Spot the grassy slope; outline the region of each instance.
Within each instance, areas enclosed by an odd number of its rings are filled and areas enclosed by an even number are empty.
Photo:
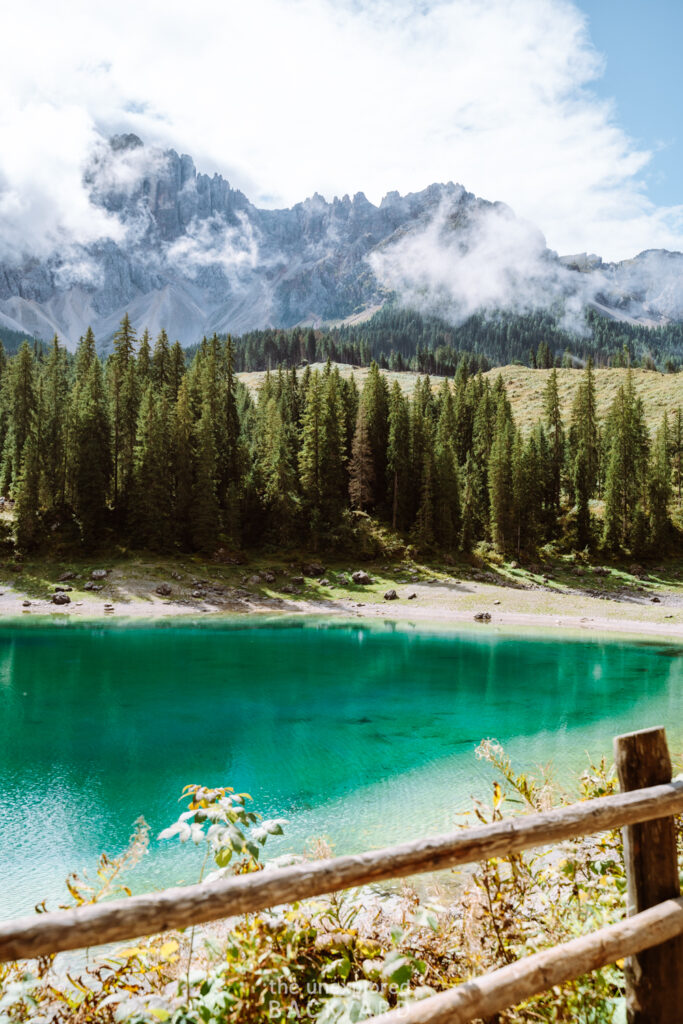
[[[543,393],[551,370],[534,370],[519,366],[508,366],[490,370],[486,376],[493,382],[500,373],[506,384],[516,420],[523,428],[528,429],[543,415]],[[683,404],[683,374],[666,374],[636,369],[634,373],[637,392],[644,399],[646,419],[651,433],[656,429],[665,410],[671,415],[678,406]],[[599,416],[603,419],[619,387],[625,380],[627,371],[623,369],[596,369],[595,374]],[[568,423],[573,399],[582,377],[582,370],[558,369],[558,381],[563,414]],[[397,379],[405,392],[411,395],[418,375],[410,372],[400,373],[384,371],[389,383]],[[239,378],[253,391],[257,391],[265,376],[263,372],[238,373]],[[367,368],[355,368],[346,364],[338,364],[343,377],[354,374],[360,388],[367,374]],[[443,378],[433,377],[432,381],[435,391]],[[315,364],[321,370],[324,364]]]

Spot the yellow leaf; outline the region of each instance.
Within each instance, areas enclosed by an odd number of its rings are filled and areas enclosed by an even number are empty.
[[[503,797],[502,790],[500,784],[496,781],[494,782],[493,791],[494,789],[493,806],[496,810],[502,801]]]
[[[179,943],[175,940],[171,940],[164,943],[159,950],[159,956],[166,960],[179,949]]]

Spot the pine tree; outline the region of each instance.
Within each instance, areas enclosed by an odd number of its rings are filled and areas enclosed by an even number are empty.
[[[397,380],[391,388],[389,407],[389,429],[387,455],[387,465],[393,529],[406,529],[408,522],[409,506],[408,482],[410,471],[410,421],[408,405]]]
[[[164,392],[158,399],[149,381],[143,394],[140,408],[133,485],[133,505],[131,515],[131,525],[135,542],[145,548],[158,551],[169,550],[172,535],[172,458],[170,429],[167,400]]]
[[[42,374],[44,406],[41,428],[41,451],[42,499],[45,507],[65,504],[66,488],[68,412],[69,408],[67,366],[64,350],[60,349],[58,339],[55,334],[50,353]]]
[[[146,328],[139,343],[137,358],[137,376],[140,389],[143,394],[147,384],[151,382],[152,378],[151,350],[149,336],[149,332]]]
[[[677,495],[678,504],[681,505],[682,501],[683,467],[683,411],[679,405],[675,413],[671,441],[674,485]]]
[[[639,539],[643,538],[644,524],[644,495],[646,490],[647,460],[649,444],[642,402],[635,394],[632,372],[629,368],[625,385],[620,387],[609,412],[606,430],[608,452],[605,488],[605,520],[603,539],[605,546],[613,550],[630,546],[633,551],[638,545],[635,528],[637,522]]]
[[[492,537],[497,550],[503,554],[511,544],[513,539],[513,499],[512,454],[513,429],[504,404],[499,404],[493,443],[488,465],[488,480],[490,504],[490,516]]]
[[[297,490],[297,479],[285,423],[282,418],[276,398],[270,398],[263,413],[261,431],[258,450],[258,471],[261,483],[261,497],[267,512],[267,519],[276,538],[283,543],[294,539],[299,506]]]
[[[374,465],[368,433],[367,419],[364,405],[360,403],[358,408],[355,433],[353,438],[352,453],[349,468],[349,493],[352,505],[355,509],[364,510],[371,504],[374,494]]]
[[[82,384],[88,379],[93,361],[97,358],[96,343],[92,328],[88,327],[85,336],[81,338],[76,352],[75,363],[75,376],[77,384]]]
[[[177,401],[180,386],[186,372],[185,355],[180,343],[176,340],[171,349],[169,387],[173,401]]]
[[[134,354],[136,334],[126,313],[113,339],[113,352],[107,364],[107,378],[110,401],[113,437],[112,442],[114,486],[114,506],[122,513],[121,520],[125,519],[134,465],[134,453],[139,402],[139,393]]]
[[[381,374],[377,363],[372,361],[363,389],[361,399],[365,407],[366,419],[374,469],[374,485],[373,506],[381,506],[384,502],[387,473],[387,459],[389,394],[385,376]]]
[[[194,427],[190,407],[187,378],[184,378],[179,387],[173,426],[173,476],[175,536],[182,548],[186,549],[191,543],[192,504],[194,495],[194,485],[193,480],[195,460],[195,444]]]
[[[599,434],[595,385],[592,359],[589,358],[582,381],[579,387],[573,404],[569,437],[569,443],[571,451],[571,458],[575,458],[579,450],[583,447],[584,472],[581,474],[584,480],[584,487],[589,499],[595,496],[599,479]],[[576,477],[576,471],[572,469],[572,477]],[[578,495],[574,494],[575,500],[578,504]]]
[[[101,543],[107,514],[107,501],[111,468],[111,431],[101,365],[96,356],[92,361],[87,377],[78,391],[78,403],[74,413],[73,444],[73,497],[74,509],[80,524],[82,540],[87,549],[91,549]]]
[[[440,407],[434,445],[434,530],[437,543],[446,550],[453,550],[459,544],[461,527],[459,489],[457,460],[454,443],[455,431],[455,413],[453,397],[448,381],[444,381],[440,396]]]
[[[544,395],[544,410],[546,433],[549,447],[552,488],[552,506],[555,517],[559,516],[560,506],[562,471],[563,472],[565,439],[560,407],[557,371],[553,369],[548,379]]]
[[[157,338],[151,360],[150,373],[156,388],[173,387],[173,358],[167,333],[163,328]],[[174,394],[177,395],[177,389]]]
[[[20,477],[23,451],[33,424],[36,407],[36,387],[34,357],[28,342],[24,341],[11,363],[8,378],[8,403],[9,427],[4,444],[0,474],[0,488],[3,494],[8,494]]]
[[[35,430],[30,430],[26,439],[21,459],[21,467],[15,489],[16,504],[15,515],[15,534],[17,547],[20,551],[29,552],[33,550],[39,545],[41,538],[40,491],[40,457],[37,436]]]
[[[192,541],[197,550],[207,552],[214,550],[218,542],[219,532],[219,506],[216,491],[217,467],[217,456],[215,444],[214,414],[210,402],[206,399],[197,430],[197,446],[196,469],[191,529]]]
[[[660,428],[657,432],[653,448],[648,483],[649,513],[649,545],[657,555],[662,554],[668,543],[671,526],[668,511],[668,506],[671,496],[671,478],[669,456],[669,437],[668,418],[665,411]]]
[[[435,472],[433,448],[434,442],[434,430],[431,418],[426,418],[424,422],[426,443],[422,465],[422,474],[419,493],[419,505],[415,519],[414,536],[416,543],[423,548],[431,548],[435,541]]]

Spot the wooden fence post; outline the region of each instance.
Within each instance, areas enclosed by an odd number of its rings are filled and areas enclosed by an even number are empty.
[[[625,827],[623,831],[629,917],[666,900],[680,896],[680,890],[674,817],[668,817]],[[625,970],[627,1006],[628,1024],[678,1024],[683,1018],[683,936],[637,954],[627,961]],[[624,792],[671,781],[672,769],[664,727],[659,727],[619,736],[614,739],[614,755],[620,786]]]

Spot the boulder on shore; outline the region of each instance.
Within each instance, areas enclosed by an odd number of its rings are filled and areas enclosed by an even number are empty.
[[[166,597],[171,596],[172,592],[171,586],[167,583],[162,583],[156,587],[156,593],[160,596]]]
[[[71,600],[67,593],[60,591],[53,594],[52,599],[52,603],[56,605],[65,605],[70,604]]]
[[[91,573],[91,580],[105,580],[109,570],[104,569],[94,569]]]
[[[479,612],[474,615],[475,621],[483,622],[487,622],[491,621],[491,614],[487,612]]]
[[[398,600],[398,595],[395,589],[388,589],[384,594],[384,600],[388,601]]]
[[[360,570],[352,573],[352,579],[355,584],[360,585],[367,585],[372,582],[370,576],[364,571]]]

